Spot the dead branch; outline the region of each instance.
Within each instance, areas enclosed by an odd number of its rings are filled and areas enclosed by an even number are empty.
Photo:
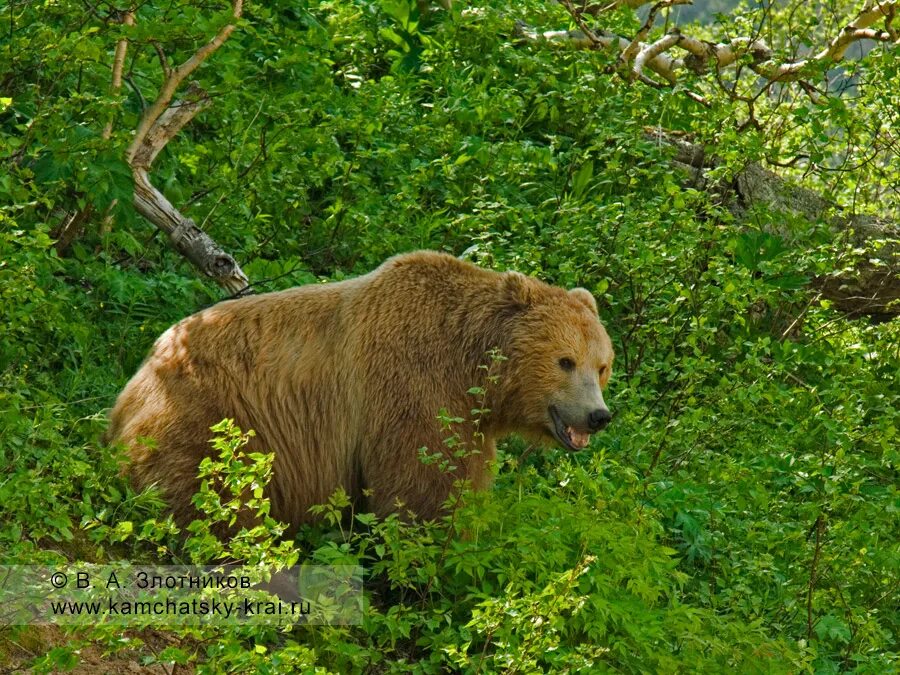
[[[669,33],[655,42],[648,45],[640,42],[640,48],[637,54],[634,58],[632,69],[635,76],[645,82],[654,86],[659,86],[659,84],[644,74],[644,69],[647,63],[655,59],[664,52],[677,44],[682,37],[676,33]],[[666,73],[664,75],[670,84],[674,84],[675,80],[674,74]]]
[[[167,235],[173,247],[196,267],[233,295],[248,287],[248,279],[234,258],[197,226],[193,220],[182,215],[152,183],[149,176],[152,163],[169,141],[202,110],[211,104],[209,97],[196,82],[192,82],[181,101],[171,102],[180,84],[226,41],[235,28],[235,23],[229,23],[218,31],[217,35],[178,67],[170,68],[160,47],[155,45],[164,73],[164,81],[158,96],[145,110],[132,141],[126,152],[126,160],[131,168],[134,180],[134,204],[137,211]],[[244,0],[233,0],[232,13],[234,19],[240,19]]]
[[[560,31],[548,31],[540,32],[523,22],[517,21],[514,28],[514,34],[522,41],[570,47],[578,49],[611,50],[620,54],[630,46],[632,40],[604,31],[592,31],[586,32],[582,30]],[[668,81],[674,81],[676,77],[676,71],[683,67],[682,62],[665,54],[661,54],[646,60],[645,66]]]
[[[236,28],[235,23],[229,23],[220,29],[216,36],[192,55],[189,59],[179,66],[169,71],[156,99],[145,112],[138,126],[133,141],[126,154],[128,160],[137,151],[152,126],[168,107],[179,85],[202,64],[204,60],[219,48]],[[232,7],[233,18],[238,19],[242,16],[243,0],[234,0]]]
[[[677,4],[688,4],[691,0],[661,0],[652,6],[646,20],[639,30],[630,38],[588,26],[584,15],[600,17],[605,13],[624,6],[633,10],[650,3],[645,0],[617,0],[605,6],[594,4],[579,8],[569,0],[558,0],[578,27],[576,31],[540,31],[522,22],[516,22],[515,33],[523,41],[567,46],[578,49],[607,49],[616,52],[629,77],[638,79],[652,86],[665,86],[645,72],[651,71],[665,80],[670,85],[675,83],[680,70],[703,75],[711,64],[718,70],[734,66],[745,54],[750,56],[750,70],[765,80],[763,86],[776,82],[797,82],[842,59],[850,46],[862,40],[873,40],[892,45],[900,45],[900,35],[892,23],[900,7],[900,1],[868,2],[856,17],[850,22],[820,51],[807,58],[795,61],[779,62],[774,59],[772,49],[761,39],[740,37],[724,42],[715,43],[691,37],[675,29],[649,43],[646,39],[660,10]],[[683,50],[684,54],[671,53],[676,48]]]
[[[658,12],[662,9],[677,5],[690,4],[693,0],[662,0],[652,6],[644,23],[634,37],[629,45],[622,53],[620,57],[622,61],[626,64],[636,60],[635,57],[641,49],[641,45],[646,39],[655,22]]]
[[[883,2],[875,4],[867,4],[853,22],[843,28],[827,47],[808,59],[782,64],[774,64],[770,62],[759,64],[754,70],[773,81],[787,81],[799,79],[815,66],[834,63],[841,60],[850,46],[856,42],[865,39],[895,44],[900,44],[897,32],[891,25],[896,12],[900,6],[900,2]],[[875,23],[883,20],[885,28],[877,30],[869,28]]]

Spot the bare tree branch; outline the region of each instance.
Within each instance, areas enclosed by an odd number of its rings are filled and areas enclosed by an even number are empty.
[[[156,100],[144,111],[133,140],[126,153],[126,160],[131,168],[134,180],[134,205],[139,213],[168,235],[173,247],[196,267],[233,295],[248,287],[248,279],[234,258],[197,226],[193,220],[182,215],[152,183],[149,174],[153,161],[172,138],[202,110],[211,104],[208,94],[195,82],[191,83],[182,99],[172,103],[174,95],[180,84],[223,44],[235,28],[235,23],[229,23],[220,29],[216,36],[180,65],[169,69],[163,50],[155,44],[164,74],[164,81]],[[233,0],[232,13],[234,19],[240,19],[244,0]]]
[[[242,291],[248,284],[248,280],[234,259],[222,249],[189,218],[183,216],[149,180],[149,170],[154,159],[172,137],[202,110],[212,104],[207,94],[193,82],[186,94],[186,98],[176,102],[165,111],[147,133],[144,142],[134,153],[131,162],[135,184],[134,203],[139,213],[167,234],[174,248],[205,274],[215,280],[232,294]]]
[[[698,74],[706,72],[711,64],[718,70],[734,66],[745,54],[751,57],[750,69],[769,83],[794,81],[802,83],[807,89],[812,86],[802,80],[822,68],[840,61],[852,45],[862,40],[872,40],[894,45],[900,44],[900,35],[892,23],[900,8],[900,1],[870,2],[820,51],[807,58],[795,61],[779,62],[774,59],[771,47],[756,37],[737,37],[726,42],[713,43],[682,34],[677,28],[648,44],[647,37],[660,10],[674,5],[689,4],[690,0],[661,0],[652,6],[642,27],[630,38],[587,26],[585,15],[600,17],[606,12],[622,7],[635,9],[650,3],[643,0],[617,0],[604,6],[594,4],[581,8],[575,6],[571,0],[558,0],[579,27],[576,31],[540,31],[522,22],[517,22],[515,32],[521,39],[530,42],[564,45],[579,49],[608,49],[618,53],[618,58],[626,67],[627,76],[657,87],[666,85],[647,74],[648,70],[663,78],[670,85],[676,83],[679,71],[684,70]],[[680,55],[669,53],[677,47],[687,53]]]
[[[900,6],[900,2],[884,2],[866,6],[851,23],[843,28],[839,34],[827,47],[808,59],[783,64],[761,63],[754,70],[771,80],[784,81],[800,79],[812,66],[834,63],[841,60],[850,46],[863,39],[899,44],[897,31],[891,25],[893,19]],[[880,20],[884,21],[884,29],[878,30],[868,28]]]
[[[675,5],[690,4],[693,0],[662,0],[652,6],[644,23],[636,34],[627,48],[622,53],[620,57],[623,62],[627,64],[634,60],[636,55],[641,49],[641,43],[645,41],[655,22],[659,10],[670,7]]]
[[[163,113],[169,105],[178,87],[204,60],[221,46],[234,30],[236,26],[233,22],[222,27],[214,38],[196,52],[184,63],[168,72],[157,98],[145,112],[138,126],[132,143],[126,154],[129,159],[139,148],[150,128]],[[233,0],[232,11],[234,19],[238,19],[242,16],[243,0]]]
[[[524,22],[516,21],[514,33],[521,39],[527,42],[546,43],[581,49],[613,50],[622,54],[629,46],[632,40],[604,31],[590,31],[586,34],[583,30],[561,31],[549,31],[539,32]],[[675,59],[665,54],[661,54],[647,60],[645,66],[668,81],[676,81],[676,71],[684,67],[681,59]]]
[[[656,82],[644,74],[644,69],[647,63],[655,59],[661,54],[665,52],[672,47],[678,44],[681,38],[680,34],[676,33],[669,33],[664,36],[652,44],[639,43],[640,47],[638,52],[634,59],[632,68],[634,75],[643,81],[654,86],[659,86]],[[662,73],[671,84],[675,83],[675,75],[670,73]]]

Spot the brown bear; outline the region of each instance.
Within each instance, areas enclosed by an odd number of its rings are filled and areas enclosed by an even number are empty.
[[[514,272],[496,273],[441,253],[424,251],[395,256],[367,275],[345,281],[301,287],[223,302],[180,321],[159,337],[147,359],[116,400],[107,437],[127,446],[130,471],[138,487],[158,484],[180,524],[197,516],[190,498],[198,488],[197,469],[202,458],[211,455],[210,426],[227,417],[256,432],[250,448],[275,453],[273,478],[268,488],[272,516],[295,527],[311,520],[310,506],[322,503],[341,486],[361,508],[382,515],[401,509],[427,519],[439,515],[456,479],[467,479],[475,490],[490,486],[497,439],[514,432],[534,440],[554,440],[570,450],[586,448],[591,433],[604,428],[611,416],[601,393],[610,375],[614,352],[591,293],[579,287],[569,291]],[[474,453],[454,460],[456,471],[450,474],[420,460],[419,449],[447,453],[447,432],[438,419],[440,409],[466,419],[479,404],[487,409],[477,426],[462,424],[453,429]],[[484,383],[492,349],[506,358],[493,360],[491,382]],[[472,386],[486,387],[484,394],[470,394]]]

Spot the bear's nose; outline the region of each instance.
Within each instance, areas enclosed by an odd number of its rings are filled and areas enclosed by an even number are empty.
[[[591,432],[599,431],[608,425],[612,417],[610,411],[605,408],[592,411],[589,415],[588,421]]]

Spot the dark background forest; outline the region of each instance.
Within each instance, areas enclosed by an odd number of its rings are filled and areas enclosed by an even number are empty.
[[[0,3],[0,562],[7,565],[132,561],[361,564],[367,575],[365,620],[361,626],[152,628],[0,626],[0,669],[177,672],[896,672],[900,644],[900,421],[897,222],[900,215],[900,68],[893,2],[644,4],[489,0],[471,5],[393,0],[147,3],[130,6],[60,0]],[[175,321],[234,293],[238,269],[256,293],[364,274],[393,254],[423,248],[447,251],[492,269],[518,271],[595,294],[618,356],[607,396],[614,422],[580,454],[506,442],[493,491],[468,497],[448,520],[423,524],[357,514],[349,529],[339,516],[341,495],[323,508],[323,523],[282,542],[276,528],[223,543],[209,536],[208,523],[179,534],[154,492],[136,493],[119,474],[120,451],[100,443],[108,409],[157,336]],[[235,264],[227,291],[188,259],[137,196],[142,174],[167,199],[178,225],[197,225]],[[167,114],[186,115],[167,137],[140,144],[141,123],[159,100]],[[218,35],[225,37],[193,68],[182,68]],[[238,469],[265,477],[265,465]],[[227,505],[208,520],[228,518]]]

